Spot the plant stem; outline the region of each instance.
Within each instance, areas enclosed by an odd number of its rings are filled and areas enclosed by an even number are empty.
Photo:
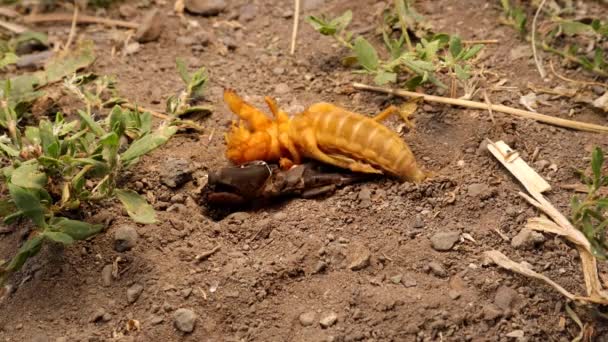
[[[542,42],[544,43],[540,44],[543,49],[544,50],[548,52],[554,53],[569,61],[576,63],[582,66],[585,66],[578,59],[578,58],[556,49],[550,46],[545,42]],[[595,67],[591,69],[591,71],[599,75],[604,77],[608,77],[608,72],[596,67]]]
[[[405,20],[405,12],[403,0],[395,0],[395,6],[397,11],[397,15],[401,26],[402,31],[402,35],[403,35],[406,41],[406,44],[408,48],[408,51],[412,52],[415,50],[414,49],[411,43],[409,35],[407,29],[407,23]]]

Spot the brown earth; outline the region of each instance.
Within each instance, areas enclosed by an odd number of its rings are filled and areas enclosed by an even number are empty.
[[[525,260],[572,292],[585,292],[577,253],[561,239],[547,235],[538,245],[516,249],[494,230],[510,238],[518,234],[526,220],[539,214],[516,194],[523,189],[483,147],[484,138],[503,139],[529,161],[536,147],[541,151],[534,166],[554,187],[548,198],[567,215],[572,192],[559,187],[579,181],[571,168],[585,168],[592,146],[608,147],[605,136],[557,128],[496,113],[494,123],[486,112],[426,103],[416,114],[416,129],[403,135],[423,166],[439,175],[419,186],[388,179],[347,187],[330,196],[317,199],[295,199],[253,211],[236,213],[217,222],[205,216],[197,203],[208,170],[226,165],[223,135],[233,117],[222,103],[223,87],[232,87],[263,109],[263,95],[275,96],[281,107],[293,113],[316,101],[329,101],[359,112],[371,114],[404,100],[351,89],[352,81],[372,82],[339,65],[344,51],[303,23],[299,34],[297,56],[289,55],[292,1],[254,0],[257,10],[250,22],[237,17],[246,1],[230,1],[229,10],[213,17],[187,15],[182,19],[171,14],[171,1],[161,6],[165,27],[158,41],[143,44],[134,55],[113,57],[109,31],[99,26],[80,26],[79,33],[96,41],[99,58],[91,71],[116,76],[121,94],[139,104],[161,110],[167,97],[183,87],[174,66],[175,57],[183,57],[191,68],[207,66],[211,80],[205,96],[216,108],[211,117],[201,120],[206,132],[180,134],[141,161],[124,180],[152,200],[159,213],[159,224],[135,226],[140,237],[134,249],[121,253],[114,251],[113,233],[122,225],[133,225],[127,215],[114,203],[95,209],[87,215],[112,220],[106,233],[64,250],[47,247],[11,279],[16,289],[0,306],[0,341],[126,341],[570,341],[580,330],[565,311],[565,299],[548,286],[483,263],[482,252],[496,248],[517,261]],[[543,84],[530,57],[512,59],[512,51],[524,44],[511,28],[499,24],[499,1],[418,1],[417,8],[438,30],[459,34],[465,39],[499,39],[499,44],[487,45],[480,63],[488,71],[482,90],[505,78],[510,89],[487,91],[492,102],[519,107],[519,97],[528,93],[527,82],[552,88],[561,83],[553,77]],[[339,13],[349,8],[354,11],[354,30],[378,23],[377,12],[385,3],[373,1],[308,1],[304,14]],[[574,119],[606,125],[606,115],[585,106],[558,98],[540,106],[540,111],[564,117],[574,108]],[[189,161],[193,179],[177,189],[162,184],[161,174],[174,171],[172,157]],[[430,243],[435,233],[468,233],[475,241],[461,238],[450,251],[436,251]],[[194,332],[185,335],[174,328],[174,314],[180,308],[192,309],[197,316]],[[15,233],[0,235],[0,259],[12,256],[25,229],[21,227]],[[596,341],[607,341],[605,322],[579,309],[582,319],[596,328]],[[66,37],[70,23],[35,26],[55,37]],[[119,277],[104,287],[102,269],[118,260]],[[137,283],[144,288],[140,296],[130,304],[126,291]],[[561,73],[577,79],[591,79],[584,71],[558,68]],[[319,321],[334,312],[338,319],[334,324],[323,328]],[[202,262],[195,257],[219,245],[221,249]],[[127,331],[128,320],[139,320],[140,331]],[[391,118],[386,125],[397,130],[402,122]],[[119,18],[117,8],[113,7],[104,15]],[[240,20],[241,28],[232,28],[226,20]],[[206,47],[197,43],[204,35],[211,38]],[[220,54],[220,41],[230,47],[225,55]],[[507,337],[522,330],[524,338]],[[200,27],[186,28],[191,21]]]

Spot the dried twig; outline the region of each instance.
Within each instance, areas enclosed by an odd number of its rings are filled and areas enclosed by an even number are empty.
[[[74,38],[76,30],[76,26],[78,15],[79,10],[78,9],[79,7],[76,3],[74,6],[74,11],[72,21],[72,23],[68,38],[64,47],[63,53],[66,54],[69,52],[69,48]]]
[[[291,44],[291,48],[290,53],[293,55],[295,52],[297,38],[299,22],[300,9],[300,5],[301,1],[299,0],[294,0],[294,15],[293,26]]]
[[[554,67],[552,60],[549,60],[549,62],[550,68],[553,74],[558,78],[567,82],[577,83],[582,85],[591,86],[595,85],[600,86],[606,88],[608,88],[608,84],[606,83],[587,81],[583,81],[575,80],[559,74],[560,73],[557,73]]]
[[[441,103],[471,108],[486,110],[492,110],[496,112],[500,112],[534,120],[550,124],[557,126],[592,132],[608,133],[608,126],[599,125],[570,120],[550,116],[538,113],[518,109],[502,105],[488,104],[474,101],[450,98],[402,90],[377,87],[359,83],[354,83],[353,86],[355,89],[366,90],[390,94],[402,97],[423,97],[425,101]]]
[[[80,15],[77,20],[77,24],[100,24],[108,26],[114,26],[135,29],[139,27],[139,23],[104,18],[86,15]],[[24,17],[24,22],[27,23],[61,22],[71,22],[73,15],[66,13],[52,13],[48,14],[39,14],[31,15]]]
[[[592,253],[590,244],[582,232],[577,229],[544,197],[542,193],[550,188],[544,179],[529,167],[519,156],[516,152],[503,142],[490,142],[487,146],[488,150],[517,178],[530,194],[518,193],[531,204],[546,214],[551,220],[545,217],[531,218],[526,225],[526,228],[556,234],[564,237],[575,245],[580,255],[587,292],[587,296],[574,296],[549,279],[524,267],[513,267],[517,265],[522,265],[515,263],[497,251],[492,251],[485,253],[501,266],[524,275],[541,279],[551,285],[561,293],[570,299],[575,299],[583,302],[608,304],[608,293],[603,289],[598,277],[597,262]]]
[[[545,4],[546,0],[542,0],[534,16],[532,26],[531,37],[531,41],[534,60],[538,71],[543,80],[546,76],[546,72],[539,57],[538,57],[536,45],[536,25],[537,19]]]
[[[0,20],[0,27],[1,27],[11,32],[19,34],[25,32],[29,30],[27,27],[9,22],[8,21]]]
[[[207,259],[211,256],[217,252],[221,249],[221,246],[219,245],[218,245],[211,250],[207,251],[206,251],[201,254],[196,256],[195,259],[198,262],[203,261]]]

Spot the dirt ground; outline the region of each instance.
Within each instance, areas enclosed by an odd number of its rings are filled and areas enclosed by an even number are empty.
[[[563,213],[568,213],[571,193],[560,186],[579,182],[571,168],[586,168],[592,146],[608,147],[606,136],[558,128],[497,113],[493,123],[488,113],[428,103],[416,112],[416,129],[402,134],[423,167],[438,174],[432,180],[416,185],[385,179],[347,187],[320,199],[294,199],[252,211],[238,212],[218,221],[205,216],[198,202],[207,171],[226,165],[223,135],[233,117],[221,100],[224,87],[232,88],[263,109],[263,95],[273,95],[284,109],[292,114],[317,101],[327,101],[370,115],[404,100],[352,89],[352,81],[372,82],[339,65],[344,53],[331,39],[318,35],[307,23],[301,23],[296,56],[289,55],[292,1],[254,0],[256,11],[243,15],[244,0],[229,1],[228,11],[209,17],[186,14],[184,20],[172,14],[172,1],[163,1],[164,29],[158,41],[142,44],[136,54],[113,57],[109,31],[101,26],[79,26],[79,33],[94,40],[99,57],[91,71],[116,76],[121,95],[142,105],[162,111],[166,98],[183,87],[174,66],[176,56],[184,58],[191,69],[206,65],[211,75],[205,98],[216,107],[211,117],[200,120],[205,132],[180,134],[144,158],[123,181],[151,200],[158,212],[158,225],[135,225],[118,205],[109,204],[86,213],[93,220],[109,220],[109,230],[93,239],[62,250],[47,247],[12,278],[15,290],[0,306],[0,341],[571,341],[580,330],[565,312],[565,299],[546,285],[487,264],[481,253],[495,248],[517,261],[524,260],[574,293],[585,292],[577,253],[563,240],[550,235],[536,237],[535,244],[514,248],[510,240],[520,232],[526,220],[539,214],[517,194],[522,186],[484,149],[483,139],[504,140],[529,161],[536,147],[541,150],[532,165],[554,186],[548,197]],[[515,59],[514,52],[524,44],[510,27],[499,24],[499,1],[416,1],[417,9],[440,31],[460,34],[465,39],[499,39],[499,44],[486,45],[480,62],[488,72],[482,88],[507,78],[508,89],[488,90],[491,101],[520,108],[519,97],[528,93],[528,82],[553,88],[562,82],[553,77],[543,84],[529,55]],[[349,8],[354,12],[353,29],[365,28],[378,22],[383,1],[305,0],[304,14],[340,13]],[[548,99],[540,111],[567,118],[572,108],[576,120],[608,125],[606,114],[564,99]],[[114,233],[123,225],[134,225],[140,237],[132,250],[120,253],[114,250]],[[186,335],[174,327],[174,315],[184,307],[197,315],[194,331]],[[24,227],[0,236],[0,260],[15,253]],[[432,247],[431,237],[467,233],[473,240],[461,238],[446,252]],[[606,322],[578,310],[583,320],[596,328],[596,341],[608,341]],[[175,189],[164,184],[164,179],[179,171],[193,174],[191,180]],[[70,23],[33,26],[56,37],[66,37]],[[558,67],[559,72],[577,79],[592,79],[586,72]],[[199,262],[195,257],[220,245],[220,250]],[[120,277],[103,280],[115,262]],[[398,119],[389,119],[386,124],[397,131],[402,125]],[[129,320],[138,320],[141,330],[127,330]],[[119,18],[117,5],[103,15]],[[175,170],[180,160],[186,160],[189,170]],[[238,20],[243,28],[229,26],[228,20]],[[334,324],[321,325],[335,314]],[[229,48],[223,56],[220,43]],[[188,20],[199,25],[188,28]]]

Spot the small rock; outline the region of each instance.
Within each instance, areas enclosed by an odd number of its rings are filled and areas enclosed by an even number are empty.
[[[518,249],[529,249],[545,241],[544,236],[540,233],[532,230],[528,228],[523,228],[516,236],[512,238],[511,243],[511,247]]]
[[[119,8],[119,13],[123,18],[127,18],[127,19],[135,17],[137,14],[137,9],[131,5],[129,4],[122,4]]]
[[[420,229],[420,228],[424,228],[425,225],[423,220],[421,216],[420,215],[416,215],[415,220],[413,226],[413,228]]]
[[[140,284],[133,284],[127,291],[127,298],[128,302],[132,304],[133,303],[137,300],[143,291],[144,287]]]
[[[139,42],[131,42],[125,46],[123,51],[125,55],[132,55],[138,52],[139,51],[141,46]]]
[[[428,264],[429,268],[434,275],[438,277],[445,277],[447,276],[447,272],[443,266],[440,263],[436,262],[433,261]]]
[[[157,40],[160,36],[163,28],[163,23],[164,21],[161,13],[158,9],[154,8],[147,13],[143,18],[136,32],[134,37],[138,43],[145,43]]]
[[[395,284],[400,284],[402,282],[402,278],[403,278],[402,274],[400,274],[390,277],[391,282],[393,282]]]
[[[252,20],[256,17],[257,13],[257,6],[252,3],[248,3],[240,7],[239,14],[239,19],[247,22]]]
[[[356,271],[361,270],[365,268],[370,265],[371,252],[369,250],[366,246],[359,244],[353,244],[349,254],[348,260],[349,269]]]
[[[156,315],[152,315],[149,319],[150,324],[153,325],[157,325],[163,322],[164,320],[164,318],[160,316]]]
[[[535,162],[534,165],[537,171],[540,172],[544,171],[551,163],[547,160],[543,159]]]
[[[506,337],[521,339],[523,339],[524,335],[524,331],[520,329],[519,330],[515,330],[507,334],[506,333]]]
[[[449,231],[447,232],[441,232],[436,234],[431,237],[432,248],[438,251],[446,251],[450,250],[459,239],[461,233],[453,231]]]
[[[512,309],[514,305],[517,301],[519,297],[519,295],[516,290],[506,286],[500,286],[497,290],[495,295],[494,304],[503,311],[507,311]]]
[[[275,86],[275,92],[280,95],[289,93],[290,91],[290,87],[285,83],[280,83]]]
[[[315,266],[312,273],[315,274],[323,272],[327,267],[327,264],[323,261],[319,261]]]
[[[327,328],[333,325],[337,322],[337,318],[338,318],[337,314],[333,312],[331,312],[324,315],[323,316],[320,320],[319,322],[322,328]]]
[[[186,46],[190,46],[195,44],[196,42],[195,38],[191,36],[180,36],[176,39],[176,43],[180,45]]]
[[[367,187],[363,187],[360,191],[358,195],[358,198],[360,202],[363,206],[369,206],[371,203],[371,190]]]
[[[108,322],[112,319],[112,315],[109,313],[105,313],[102,317],[102,321],[104,322]]]
[[[496,305],[492,304],[488,304],[484,306],[482,310],[484,319],[489,321],[494,320],[502,316],[504,314],[503,313]]]
[[[315,312],[311,311],[307,311],[299,315],[299,321],[302,326],[310,326],[314,324],[315,318]]]
[[[605,88],[602,86],[595,85],[591,87],[593,91],[596,95],[603,95],[605,92]]]
[[[112,265],[105,265],[102,270],[101,274],[102,280],[102,284],[104,287],[108,287],[111,285],[112,281]]]
[[[456,299],[460,298],[461,294],[459,291],[451,289],[451,290],[448,291],[448,295],[452,300],[456,300]]]
[[[181,308],[176,310],[173,316],[174,320],[174,326],[179,330],[185,333],[189,333],[193,331],[195,327],[197,316],[192,310],[188,309]]]
[[[168,158],[162,165],[160,173],[161,182],[166,185],[172,188],[180,187],[181,186],[192,179],[192,171],[189,163],[187,160],[179,158]]]
[[[285,73],[285,69],[281,67],[277,67],[272,70],[273,74],[279,76]],[[296,111],[291,111],[291,110],[287,112],[298,112]]]
[[[193,13],[208,16],[213,16],[218,14],[227,8],[227,4],[225,0],[185,0],[184,4],[186,10]]]
[[[487,192],[488,188],[487,184],[475,183],[474,184],[470,184],[468,187],[468,195],[472,197],[479,197],[483,194]]]
[[[136,244],[139,236],[135,228],[129,225],[122,225],[115,230],[114,237],[114,249],[118,252],[124,252],[132,249]]]
[[[98,309],[94,312],[89,321],[91,323],[98,322],[96,321],[102,320],[102,319],[106,313],[106,312],[103,308],[99,308],[101,309]]]
[[[402,280],[402,284],[407,288],[412,287],[416,287],[417,285],[417,281],[411,278],[403,278]]]

